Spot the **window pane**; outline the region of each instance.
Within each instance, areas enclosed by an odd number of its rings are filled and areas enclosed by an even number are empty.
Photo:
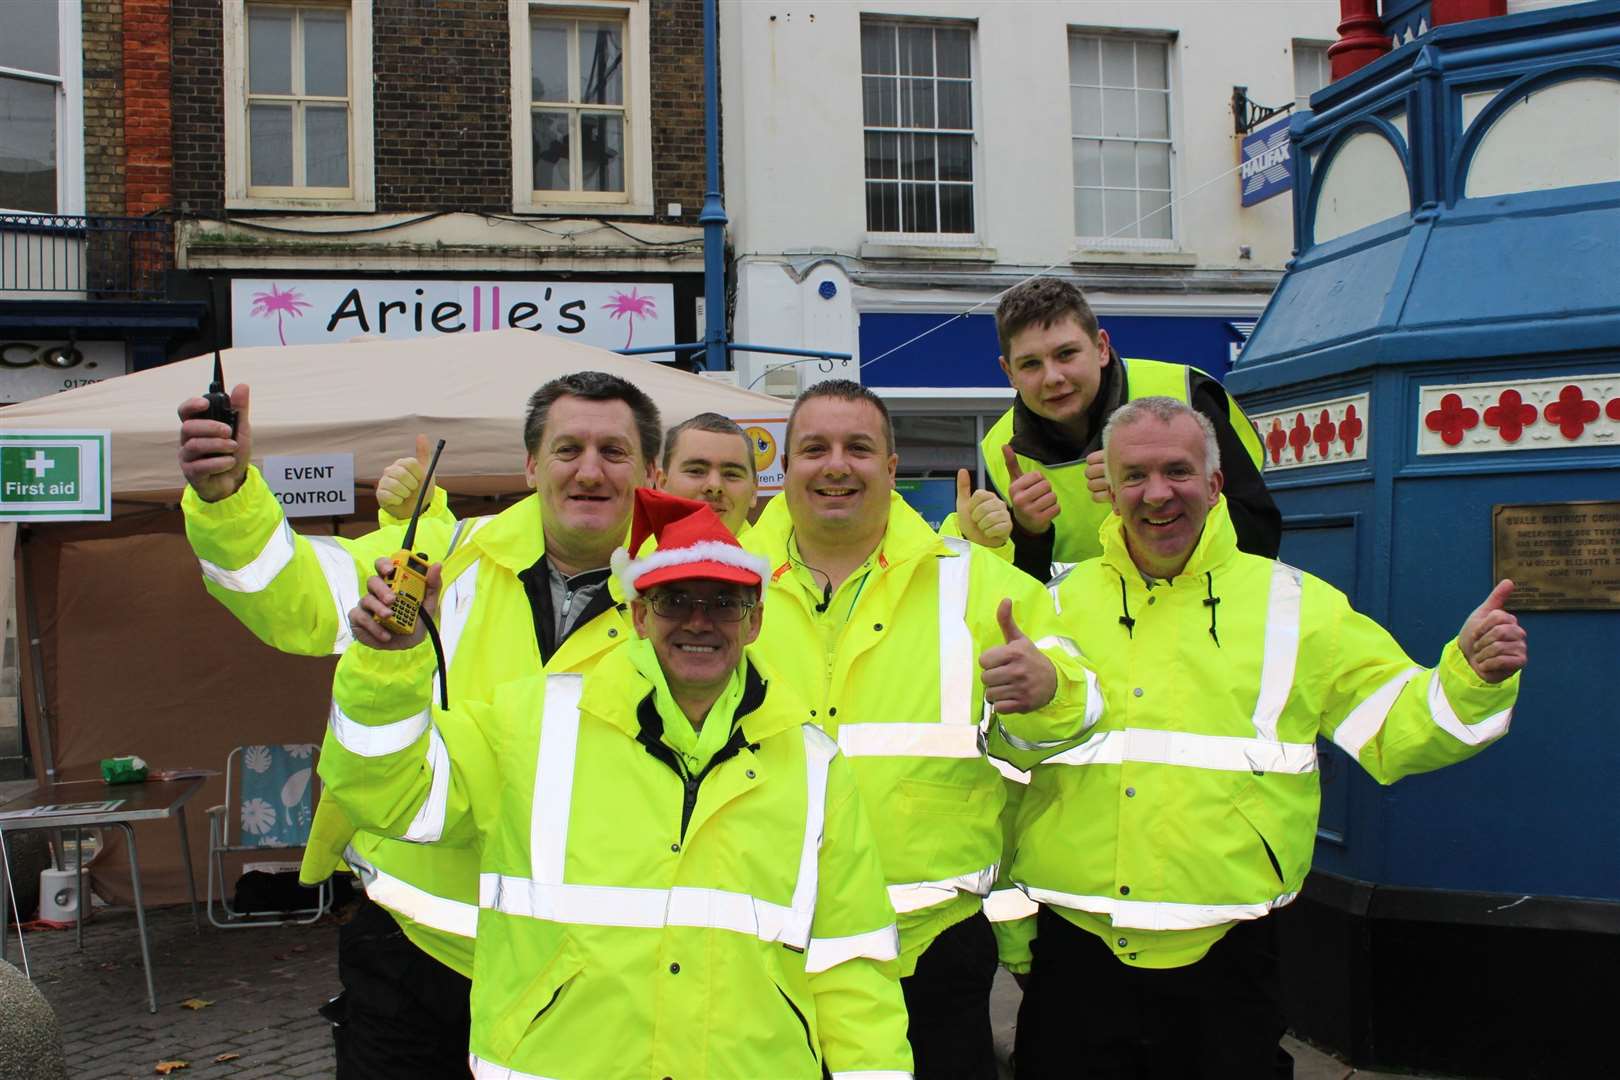
[[[303,15],[304,53],[304,92],[311,95],[338,97],[348,97],[347,30],[346,16],[341,12],[305,11]]]
[[[862,25],[862,72],[868,74],[892,74],[896,72],[896,26]]]
[[[967,81],[942,80],[937,83],[938,99],[938,127],[950,129],[969,129],[973,128],[971,102],[971,83]]]
[[[867,76],[863,78],[863,103],[864,123],[869,126],[893,127],[898,125],[897,79]]]
[[[1138,92],[1139,120],[1140,135],[1145,138],[1169,138],[1168,111],[1168,94],[1157,91]]]
[[[938,231],[937,222],[936,189],[932,183],[902,184],[902,231],[930,233]]]
[[[936,179],[934,149],[934,137],[929,135],[901,135],[900,139],[901,163],[901,175],[904,180],[932,180]]]
[[[939,231],[943,233],[970,233],[974,232],[972,197],[972,186],[967,184],[942,184],[939,189],[939,212],[940,216]]]
[[[1108,136],[1123,137],[1135,137],[1137,133],[1136,114],[1136,93],[1126,90],[1103,90],[1102,94],[1103,100],[1103,134]]]
[[[936,36],[938,75],[966,78],[971,76],[970,43],[969,31],[963,29],[937,29]]]
[[[266,93],[291,94],[291,52],[292,18],[290,11],[270,8],[253,8],[249,15],[249,89],[251,93]]]
[[[903,79],[901,83],[901,127],[929,128],[935,127],[934,98],[935,82],[930,79]]]
[[[57,212],[56,123],[56,86],[9,78],[0,78],[0,207],[21,211],[52,213]]]
[[[542,191],[565,191],[571,188],[569,170],[570,146],[569,117],[568,112],[549,112],[536,110],[532,115],[532,156],[534,189]]]
[[[1137,149],[1138,173],[1138,182],[1141,187],[1167,190],[1171,187],[1170,180],[1170,146],[1161,144],[1140,144]]]
[[[870,183],[866,184],[867,204],[867,229],[873,232],[899,232],[899,185],[892,183]]]
[[[305,156],[306,184],[313,187],[328,187],[347,188],[349,184],[348,151],[348,110],[344,107],[333,108],[308,106],[305,111]]]
[[[623,115],[618,113],[608,114],[583,113],[580,118],[583,185],[585,190],[595,191],[620,192],[624,190],[623,167],[624,154],[623,137]]]
[[[898,142],[901,136],[894,133],[867,133],[865,137],[866,145],[866,163],[865,174],[868,179],[898,179],[899,174],[898,155]]]
[[[1111,141],[1102,144],[1103,185],[1112,188],[1137,186],[1135,158],[1135,144],[1127,142]]]
[[[1088,237],[1101,237],[1104,232],[1102,200],[1102,190],[1091,188],[1081,188],[1075,190],[1075,215],[1077,235]]]
[[[1140,227],[1140,235],[1145,238],[1164,239],[1172,239],[1171,213],[1168,207],[1169,192],[1143,191],[1140,196],[1141,211],[1146,216]]]
[[[972,137],[965,135],[954,136],[942,135],[936,137],[936,145],[938,160],[939,179],[943,181],[972,182]]]
[[[1101,133],[1101,91],[1088,87],[1070,87],[1072,135],[1097,135]]]
[[[1134,223],[1137,216],[1136,209],[1136,192],[1130,191],[1104,190],[1104,235],[1111,238],[1134,237],[1138,235]]]
[[[249,108],[250,174],[250,186],[292,186],[292,107],[255,105]]]
[[[1102,183],[1102,143],[1094,140],[1073,140],[1074,170],[1075,181],[1076,185],[1100,187]]]
[[[1093,38],[1070,37],[1069,45],[1070,81],[1077,84],[1099,85],[1098,41]]]
[[[903,26],[899,28],[900,62],[900,74],[921,75],[934,75],[933,50],[933,31],[931,27]]]
[[[1167,47],[1161,43],[1138,42],[1137,47],[1137,86],[1146,88],[1167,89]]]
[[[623,104],[623,65],[621,31],[617,24],[597,24],[581,22],[578,29],[580,86],[579,101],[600,104]]]
[[[4,15],[5,30],[0,35],[0,66],[53,75],[60,74],[58,26],[59,7],[55,0],[0,0],[0,8]],[[54,180],[51,196],[54,204]]]
[[[1133,41],[1104,38],[1101,42],[1101,65],[1103,85],[1117,87],[1135,87],[1135,45]]]
[[[531,28],[531,101],[563,103],[569,100],[567,88],[568,54],[568,26],[562,23],[536,21]]]

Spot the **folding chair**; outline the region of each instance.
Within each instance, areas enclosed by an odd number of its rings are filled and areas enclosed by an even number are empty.
[[[317,743],[241,746],[232,750],[227,758],[225,803],[209,808],[209,870],[207,908],[210,921],[219,928],[313,923],[330,909],[332,901],[332,884],[328,881],[317,888],[315,906],[290,910],[236,911],[226,894],[224,859],[225,854],[266,854],[278,851],[300,851],[307,843],[318,791]],[[216,882],[218,886],[218,906],[224,917],[216,915]]]

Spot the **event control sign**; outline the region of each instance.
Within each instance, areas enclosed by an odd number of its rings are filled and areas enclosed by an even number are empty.
[[[340,516],[354,513],[354,457],[352,453],[266,456],[263,463],[263,474],[267,484],[281,503],[286,517],[317,516]]]
[[[110,481],[110,431],[63,431],[36,431],[0,432],[0,521],[56,521],[109,520],[111,516]]]

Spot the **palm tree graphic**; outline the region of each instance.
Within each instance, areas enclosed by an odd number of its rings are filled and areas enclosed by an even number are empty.
[[[634,286],[629,293],[618,292],[611,295],[608,303],[603,305],[603,309],[608,311],[611,318],[626,317],[630,329],[624,348],[630,348],[633,340],[634,325],[636,318],[656,317],[655,297],[649,295],[639,294]]]
[[[310,303],[302,299],[296,290],[280,291],[273,282],[270,291],[255,293],[252,298],[253,305],[250,314],[256,317],[268,317],[273,313],[277,319],[278,334],[282,345],[286,345],[283,327],[283,316],[300,317],[303,309],[309,307]]]

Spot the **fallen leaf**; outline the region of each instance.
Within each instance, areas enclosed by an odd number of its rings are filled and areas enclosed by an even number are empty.
[[[189,998],[180,1003],[181,1007],[195,1011],[205,1008],[211,1005],[211,1001],[194,998]]]
[[[226,1062],[238,1059],[241,1055],[235,1052],[228,1052],[217,1055],[213,1060],[216,1063]]]
[[[175,1071],[188,1068],[189,1062],[182,1060],[172,1060],[168,1061],[162,1061],[156,1064],[154,1072],[160,1075],[167,1075]]]

